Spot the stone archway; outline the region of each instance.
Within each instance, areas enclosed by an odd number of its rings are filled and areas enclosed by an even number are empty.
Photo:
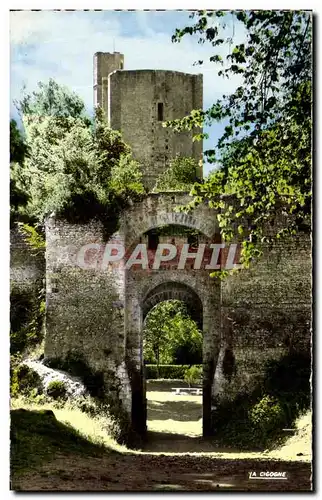
[[[178,282],[173,282],[169,281],[156,286],[155,288],[148,293],[142,304],[143,321],[151,309],[161,302],[169,300],[179,300],[185,303],[192,319],[197,323],[199,328],[202,329],[202,317],[203,313],[202,308],[202,302],[196,292],[185,284]]]
[[[136,338],[136,350],[134,347],[134,353],[136,353],[136,366],[132,363],[130,368],[132,375],[131,379],[132,399],[132,426],[139,434],[144,435],[147,429],[146,425],[147,421],[147,407],[143,357],[143,329],[144,321],[148,313],[152,309],[159,303],[168,300],[180,300],[185,303],[191,316],[196,322],[203,332],[205,325],[209,325],[209,321],[204,321],[204,311],[203,298],[199,296],[195,290],[185,283],[178,281],[165,280],[155,286],[151,286],[149,290],[141,296],[141,300],[134,301],[133,306],[133,311],[140,311],[136,321],[132,325],[132,336]],[[205,436],[208,432],[209,413],[210,409],[208,402],[209,396],[208,385],[209,387],[207,364],[204,364],[203,383],[203,433]],[[203,346],[203,353],[207,351],[209,346],[207,344],[209,337],[208,327],[205,332]]]
[[[128,246],[132,244],[143,234],[152,229],[169,225],[177,225],[197,230],[209,238],[213,237],[219,230],[217,218],[214,215],[214,210],[204,205],[195,208],[192,212],[178,211],[178,206],[186,206],[192,200],[188,194],[171,192],[173,193],[149,193],[143,201],[135,204],[126,212],[127,216],[122,218],[120,227],[122,232],[126,235],[126,243]]]

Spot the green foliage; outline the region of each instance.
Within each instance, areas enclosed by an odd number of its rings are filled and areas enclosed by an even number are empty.
[[[197,180],[198,165],[195,159],[187,157],[182,157],[178,156],[171,161],[166,171],[159,175],[157,179],[156,184],[153,190],[154,192],[171,191],[189,191]]]
[[[54,79],[50,78],[48,83],[39,82],[38,85],[39,90],[35,91],[30,94],[26,93],[24,88],[20,101],[15,103],[21,115],[37,115],[41,117],[55,116],[60,117],[85,118],[85,107],[84,103],[76,93],[72,92],[65,86],[58,84]]]
[[[119,161],[112,169],[110,187],[115,194],[129,200],[134,199],[139,195],[144,193],[144,188],[142,182],[142,173],[138,166],[138,163],[131,158],[131,155],[121,156]]]
[[[185,380],[185,374],[190,368],[194,368],[194,372],[202,372],[202,366],[197,366],[191,367],[188,365],[173,365],[167,364],[169,365],[162,364],[158,365],[152,364],[145,364],[145,379],[169,379]]]
[[[27,242],[33,250],[40,251],[45,249],[46,245],[45,239],[43,235],[34,227],[29,224],[21,222],[18,222],[18,229],[21,234],[23,234]]]
[[[38,290],[38,294],[32,295],[29,291],[21,290],[16,287],[12,287],[10,294],[10,353],[13,355],[24,352],[28,348],[36,345],[43,339],[43,325],[45,310],[45,302],[43,299],[43,289]]]
[[[249,449],[249,442],[254,442],[258,448],[265,448],[282,437],[281,430],[284,426],[292,427],[296,418],[303,412],[310,408],[311,396],[311,391],[309,382],[311,362],[309,354],[293,352],[277,360],[270,360],[265,364],[263,376],[258,379],[258,383],[253,389],[251,393],[240,393],[234,399],[227,398],[216,405],[216,409],[212,414],[213,428],[216,436],[226,444]]]
[[[28,201],[28,196],[26,192],[26,187],[22,179],[22,170],[24,166],[25,158],[29,155],[29,151],[25,141],[19,129],[15,120],[11,120],[10,123],[10,201],[11,217],[15,218],[17,212],[20,207],[25,207]]]
[[[133,159],[129,148],[122,139],[120,133],[109,128],[102,109],[96,108],[93,123],[84,114],[84,105],[80,98],[52,80],[48,84],[39,84],[40,90],[23,98],[19,105],[23,120],[29,154],[25,161],[25,166],[16,182],[19,189],[26,189],[28,200],[24,213],[42,223],[47,216],[53,213],[57,216],[73,222],[85,222],[95,217],[101,218],[108,234],[112,233],[116,228],[118,216],[132,198],[136,199],[145,192],[141,181],[142,175],[139,165]]]
[[[20,364],[12,370],[11,376],[10,387],[11,396],[14,397],[20,394],[29,394],[32,389],[41,389],[41,381],[40,377],[37,372],[36,372],[28,366],[24,364]]]
[[[46,389],[46,392],[48,396],[54,399],[65,399],[67,396],[67,390],[65,385],[63,381],[56,380],[55,382],[55,380],[50,382],[49,383]]]
[[[161,364],[169,364],[173,363],[186,364],[200,363],[202,360],[202,335],[196,324],[190,317],[185,306],[182,302],[175,300],[170,300],[161,303],[151,310],[146,319],[143,335],[144,356],[146,361]]]
[[[192,366],[186,370],[184,375],[184,379],[189,385],[194,384],[200,383],[202,382],[202,378],[203,372],[202,367],[194,365],[195,366]]]
[[[29,155],[29,151],[22,134],[17,125],[16,121],[12,119],[10,122],[10,163],[18,163],[21,167],[24,162],[26,157]]]
[[[219,53],[210,56],[210,61],[219,66],[217,75],[228,78],[238,75],[242,82],[231,95],[224,95],[207,110],[194,110],[188,117],[166,123],[178,131],[220,122],[226,125],[224,132],[213,149],[206,151],[205,155],[209,162],[216,163],[219,168],[203,183],[194,186],[192,192],[194,199],[189,207],[193,207],[206,200],[218,211],[218,220],[223,239],[228,242],[237,230],[244,241],[242,249],[242,261],[245,266],[261,254],[261,244],[280,238],[290,236],[303,230],[310,231],[311,215],[311,172],[312,154],[311,150],[312,110],[312,14],[304,11],[259,11],[238,12],[208,11],[197,11],[190,15],[196,20],[195,25],[176,30],[173,41],[178,42],[186,35],[197,35],[199,43],[210,43],[214,49],[227,54],[223,58]],[[245,43],[234,44],[227,21],[230,17],[245,34]]]
[[[285,415],[282,407],[280,403],[276,398],[269,396],[264,396],[259,402],[252,407],[249,413],[250,422],[254,425],[255,429],[259,429],[261,433],[265,435],[277,428],[281,426],[285,421]]]
[[[263,386],[266,392],[282,401],[284,411],[287,417],[289,423],[302,411],[310,407],[311,399],[311,391],[310,380],[312,371],[311,360],[309,353],[303,352],[294,352],[290,352],[277,361],[269,361],[266,365],[266,375]]]

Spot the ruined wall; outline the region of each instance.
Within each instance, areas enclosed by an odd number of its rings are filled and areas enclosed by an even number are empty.
[[[113,129],[120,130],[124,139],[132,148],[134,157],[142,165],[144,177],[143,182],[149,189],[153,186],[158,175],[164,171],[170,160],[178,155],[192,157],[199,162],[202,157],[202,141],[192,142],[193,131],[176,133],[169,128],[164,128],[161,122],[186,116],[194,109],[199,109],[203,107],[202,87],[202,75],[192,75],[173,71],[153,70],[133,70],[131,71],[116,71],[108,77],[109,100],[108,115],[110,125]],[[202,171],[196,172],[201,177]]]
[[[265,248],[263,256],[248,269],[243,270],[226,278],[222,284],[222,301],[221,305],[222,327],[222,347],[217,372],[218,383],[217,392],[233,398],[237,392],[252,390],[264,372],[266,362],[271,359],[278,359],[291,349],[303,352],[310,352],[311,330],[311,310],[312,306],[311,291],[311,244],[309,236],[304,234],[286,241],[274,244],[273,248]],[[235,364],[231,380],[224,376],[221,369],[226,348],[234,352]]]
[[[85,225],[74,225],[51,218],[46,222],[46,273],[47,277],[46,288],[46,331],[45,356],[46,360],[65,359],[77,356],[84,360],[94,372],[102,372],[107,387],[116,381],[122,384],[121,394],[124,406],[128,411],[130,402],[128,379],[124,363],[125,351],[125,344],[123,314],[124,306],[124,278],[122,272],[118,269],[96,267],[94,262],[91,266],[91,253],[103,257],[105,246],[103,227],[100,222],[94,221]],[[84,260],[79,260],[83,247],[90,244],[97,245],[98,250],[85,253],[85,266],[80,265]]]
[[[41,250],[33,250],[27,242],[23,234],[19,232],[17,228],[13,228],[10,232],[10,276],[11,288],[15,288],[21,290],[35,291],[42,287],[45,277],[45,252]]]
[[[202,305],[203,353],[204,370],[203,393],[203,422],[205,435],[211,431],[211,408],[216,398],[234,398],[238,392],[251,390],[263,372],[267,359],[277,359],[291,347],[306,351],[310,346],[311,287],[311,253],[310,240],[306,237],[294,239],[287,245],[283,242],[265,251],[264,256],[247,270],[243,270],[223,280],[211,278],[207,270],[193,268],[194,261],[181,270],[171,265],[145,269],[138,265],[128,269],[113,265],[103,267],[105,246],[103,226],[97,220],[85,225],[73,225],[51,219],[47,223],[46,235],[47,245],[47,314],[45,356],[50,358],[65,357],[72,352],[81,353],[94,370],[104,372],[106,384],[116,379],[122,384],[122,391],[116,394],[130,415],[135,431],[144,432],[146,415],[142,344],[142,327],[147,303],[151,306],[159,300],[181,297],[182,290],[186,290],[187,304],[192,305],[188,295],[194,292]],[[145,243],[147,231],[166,225],[189,227],[201,231],[203,243],[214,241],[219,234],[215,213],[206,205],[200,206],[190,214],[179,213],[174,208],[189,201],[186,194],[163,193],[147,195],[143,201],[134,204],[121,216],[119,232],[108,241],[124,245],[126,249],[133,249],[139,241]],[[86,253],[86,269],[82,268],[76,258],[81,248],[89,244],[97,245]],[[232,353],[235,361],[231,371],[227,373],[227,350]],[[181,233],[177,238],[172,234],[180,245],[184,242]],[[154,295],[153,302],[146,299]]]
[[[84,225],[74,225],[51,218],[46,223],[46,272],[47,276],[46,291],[47,300],[45,356],[47,360],[66,359],[72,355],[80,355],[94,371],[103,372],[107,383],[116,377],[122,385],[121,398],[122,404],[131,414],[135,429],[141,431],[145,422],[144,409],[145,393],[143,383],[142,327],[143,323],[143,308],[146,296],[158,286],[169,288],[174,299],[179,285],[187,290],[193,290],[202,303],[202,326],[204,334],[204,409],[206,416],[210,416],[211,394],[213,387],[215,361],[218,355],[220,344],[220,286],[215,286],[207,271],[192,270],[190,265],[182,271],[171,268],[147,271],[137,266],[132,269],[125,269],[115,265],[103,266],[105,248],[104,229],[99,221]],[[209,241],[217,226],[208,207],[200,207],[194,215],[188,215],[173,211],[178,204],[187,202],[187,195],[148,195],[143,202],[134,204],[124,215],[120,223],[120,230],[109,241],[129,248],[137,243],[148,229],[169,223],[201,230]],[[91,249],[87,248],[84,266],[80,265],[79,254],[85,245],[94,245]]]
[[[94,107],[98,106],[98,105],[102,107],[108,117],[109,112],[108,91],[108,75],[116,70],[123,69],[124,65],[124,55],[117,52],[111,53],[98,52],[94,54],[93,63],[93,79],[94,101]]]

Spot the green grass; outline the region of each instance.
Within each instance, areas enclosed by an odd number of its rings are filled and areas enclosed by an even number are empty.
[[[69,453],[84,454],[92,456],[98,456],[107,449],[103,445],[95,444],[86,439],[73,427],[56,419],[52,410],[42,410],[38,411],[21,409],[11,410],[11,470],[12,474],[18,474],[37,467],[51,458],[60,453]]]

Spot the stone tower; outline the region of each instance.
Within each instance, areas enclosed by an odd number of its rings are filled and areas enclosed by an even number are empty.
[[[114,129],[121,131],[124,140],[131,146],[135,159],[139,161],[143,169],[143,180],[146,187],[152,188],[158,176],[167,168],[169,161],[178,155],[195,158],[199,165],[196,177],[202,177],[202,141],[193,143],[192,138],[194,131],[177,133],[171,129],[162,127],[163,121],[181,118],[188,114],[194,109],[201,109],[203,105],[203,78],[201,74],[195,75],[175,71],[157,70],[124,70],[124,56],[118,52],[110,53],[99,53],[94,54],[94,105],[99,105],[104,109],[110,125]]]

